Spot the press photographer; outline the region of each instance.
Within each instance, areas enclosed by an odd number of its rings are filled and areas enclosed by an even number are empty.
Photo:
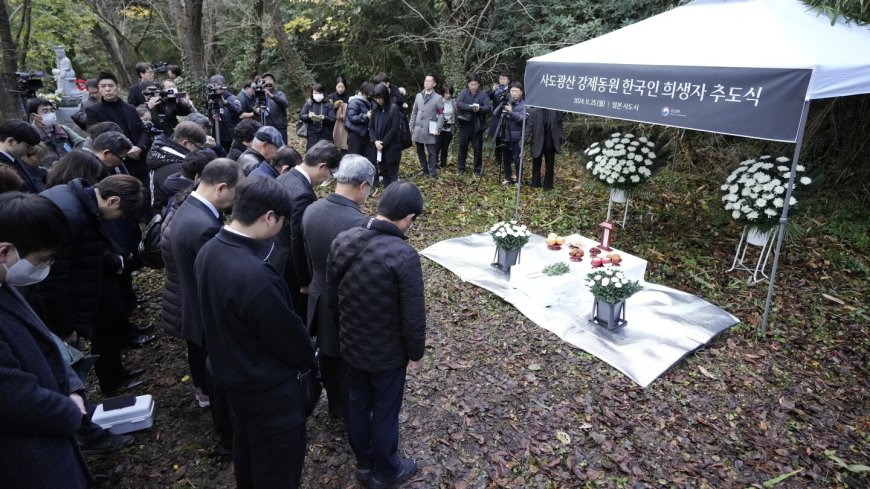
[[[149,84],[144,87],[142,93],[147,101],[147,106],[150,112],[153,125],[166,135],[171,135],[178,123],[178,116],[185,116],[194,112],[194,108],[188,99],[185,93],[179,92],[174,88],[166,89],[161,89],[155,84]]]
[[[238,97],[241,104],[240,119],[253,118],[262,125],[275,127],[281,134],[285,145],[287,141],[287,115],[288,99],[284,93],[275,89],[275,78],[270,72],[265,74],[251,82],[246,82]]]
[[[239,99],[230,93],[223,76],[219,74],[212,76],[205,88],[206,112],[213,125],[213,137],[227,152],[232,145],[236,126],[240,120],[240,116],[242,112],[242,105]]]
[[[511,173],[511,162],[515,172],[519,177],[520,149],[522,138],[522,123],[527,116],[523,96],[523,85],[519,82],[512,82],[508,93],[504,93],[499,96],[499,105],[493,110],[494,117],[498,120],[496,130],[496,149],[497,159],[501,159],[504,179],[501,184],[505,185],[516,183]]]

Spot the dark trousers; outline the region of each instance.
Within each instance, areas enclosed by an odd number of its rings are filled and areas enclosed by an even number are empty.
[[[375,168],[376,173],[379,173],[378,163],[376,160],[376,149],[373,142],[371,142],[367,136],[365,137],[359,135],[349,130],[348,131],[347,141],[348,147],[347,154],[357,154],[366,157]],[[376,177],[375,182],[375,186],[378,186],[378,180]]]
[[[188,361],[194,386],[200,388],[209,398],[212,417],[215,431],[220,439],[220,443],[226,448],[232,448],[233,430],[230,409],[225,391],[218,386],[214,384],[207,367],[207,353],[205,348],[187,340]]]
[[[438,158],[440,162],[440,167],[446,167],[449,147],[453,137],[453,133],[450,131],[442,131],[438,138],[438,144],[437,148]]]
[[[533,158],[532,181],[531,186],[536,187],[541,187],[541,169],[542,157],[545,161],[545,166],[543,182],[543,187],[546,189],[552,189],[554,180],[554,165],[555,149],[551,147],[547,148],[545,147],[542,152],[542,154],[537,157]]]
[[[464,173],[468,154],[469,144],[474,151],[474,171],[477,175],[482,172],[482,139],[483,131],[474,131],[474,123],[460,123],[458,161],[458,170]]]
[[[91,353],[99,356],[94,369],[99,381],[100,387],[103,392],[110,393],[117,390],[123,379],[123,368],[121,354],[122,347],[129,339],[129,329],[126,311],[119,291],[120,285],[116,275],[104,274],[100,298],[94,317],[91,348]]]
[[[392,183],[398,180],[399,160],[392,161],[386,160],[385,156],[379,164],[379,174],[383,179],[383,187],[385,188]]]
[[[415,143],[417,152],[418,159],[420,163],[421,171],[430,175],[431,176],[436,176],[437,168],[437,143],[428,144],[420,143]]]
[[[393,477],[399,469],[398,444],[398,417],[402,402],[406,375],[406,367],[383,372],[368,372],[348,366],[349,385],[346,424],[350,444],[355,454],[359,467],[370,467],[378,478],[385,479]]]
[[[234,439],[233,456],[236,484],[239,489],[294,489],[300,486],[307,443],[306,423],[299,384],[294,380],[263,392],[226,391],[233,414]]]
[[[511,168],[513,165],[513,170],[519,178],[520,154],[520,147],[519,142],[504,142],[500,140],[497,140],[497,149],[496,153],[501,159],[503,175],[505,180],[513,181]]]
[[[321,380],[327,394],[329,412],[332,417],[345,417],[348,385],[348,377],[345,363],[341,357],[335,357],[326,355],[321,352],[320,357],[320,366]]]

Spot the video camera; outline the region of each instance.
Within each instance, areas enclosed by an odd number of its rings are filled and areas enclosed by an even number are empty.
[[[44,87],[42,79],[45,75],[45,73],[41,71],[36,71],[34,72],[15,72],[17,79],[17,91],[21,93],[23,97],[30,98],[36,97],[36,91]]]
[[[167,72],[168,68],[168,63],[164,61],[160,61],[162,62],[157,62],[151,65],[156,74],[164,74]]]
[[[177,100],[186,96],[186,93],[182,92],[178,92],[175,88],[167,89],[160,89],[153,85],[144,88],[142,92],[144,97],[149,99],[155,96],[159,96],[162,102],[168,105],[173,105],[177,104]]]
[[[208,101],[220,101],[223,97],[223,92],[229,89],[225,86],[218,83],[211,83],[206,85],[206,96]]]
[[[251,85],[252,90],[253,88],[255,98],[256,98],[258,106],[266,106],[266,95],[265,90],[268,88],[266,83],[262,80],[259,80]]]
[[[500,93],[497,99],[496,103],[500,106],[504,106],[508,103],[510,102],[510,96],[509,92],[506,90]]]

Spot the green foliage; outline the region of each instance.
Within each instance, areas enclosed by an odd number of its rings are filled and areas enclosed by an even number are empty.
[[[870,21],[870,2],[863,0],[803,0],[804,3],[819,10],[819,13],[828,16],[831,21],[831,25],[835,25],[837,18],[842,16],[847,23],[855,22],[859,25],[867,25]]]
[[[543,268],[542,273],[547,276],[558,276],[566,274],[570,272],[569,266],[564,262],[557,262],[548,265]]]

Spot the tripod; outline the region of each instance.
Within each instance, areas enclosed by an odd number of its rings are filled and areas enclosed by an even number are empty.
[[[213,136],[217,145],[221,145],[220,130],[220,125],[222,121],[220,106],[220,98],[216,99],[209,95],[207,111],[213,122]]]

